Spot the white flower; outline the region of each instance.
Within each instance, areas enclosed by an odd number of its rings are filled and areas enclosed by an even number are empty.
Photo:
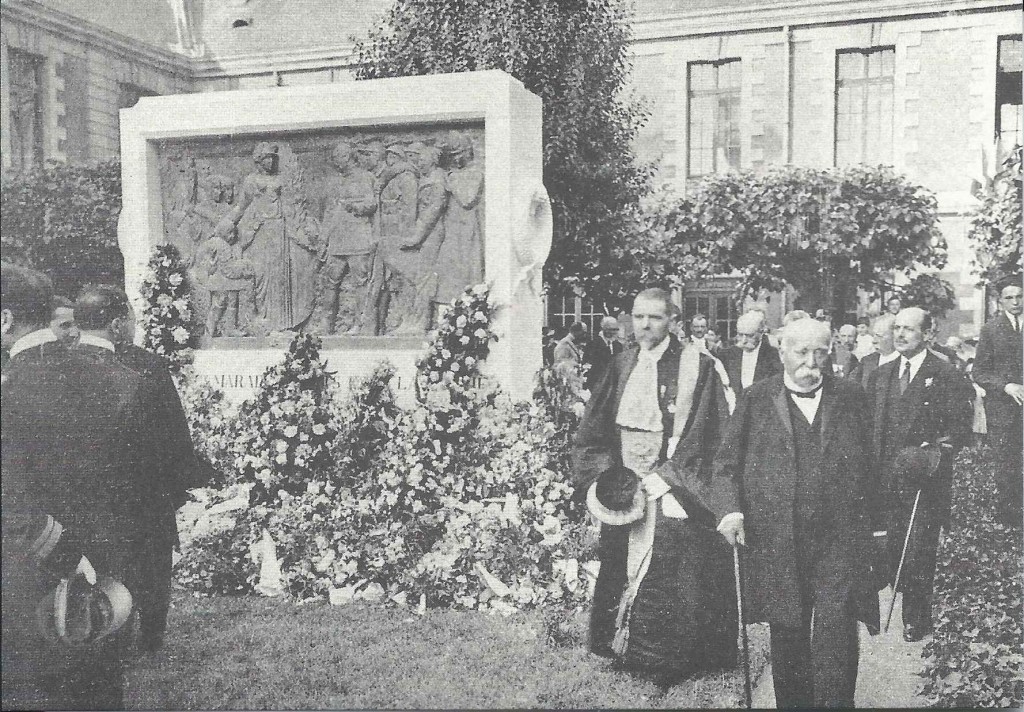
[[[168,278],[168,282],[173,286],[179,286],[183,281],[183,276],[179,273],[172,273]]]
[[[283,430],[284,435],[289,438],[294,438],[298,433],[298,428],[294,425],[287,425]]]
[[[312,432],[316,435],[321,436],[326,433],[326,429],[324,425],[320,423],[313,424]]]
[[[476,330],[473,334],[479,339],[486,339],[488,335],[487,331],[481,328]]]
[[[174,302],[171,296],[167,294],[160,294],[157,298],[157,304],[162,307],[166,307],[170,306]]]
[[[280,440],[275,440],[275,448],[277,452],[282,453],[287,453],[289,447],[286,441]]]
[[[183,344],[187,342],[189,338],[189,334],[188,330],[181,326],[177,326],[172,332],[172,337],[176,343]]]
[[[481,311],[476,311],[473,316],[473,320],[481,322],[486,322],[487,318],[485,314]]]
[[[459,315],[456,320],[456,326],[461,329],[467,325],[467,318],[463,315]]]

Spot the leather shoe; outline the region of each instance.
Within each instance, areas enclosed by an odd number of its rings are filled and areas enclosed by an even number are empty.
[[[923,626],[917,626],[913,624],[904,624],[903,639],[907,642],[918,642],[927,636],[931,632]]]

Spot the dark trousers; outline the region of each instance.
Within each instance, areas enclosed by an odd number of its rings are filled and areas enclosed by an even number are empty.
[[[172,565],[173,542],[169,540],[153,542],[145,546],[137,564],[138,577],[135,586],[131,588],[135,607],[139,615],[139,633],[142,641],[150,641],[163,635],[166,629],[171,597]]]
[[[1022,475],[1022,456],[1024,433],[1022,429],[1022,409],[1014,404],[994,403],[986,399],[986,422],[993,459],[993,466],[996,482],[999,510],[997,514],[1000,521],[1007,525],[1020,527],[1022,523],[1022,499],[1024,499],[1024,475]]]
[[[931,629],[931,603],[940,530],[938,504],[924,491],[921,498],[910,537],[901,573],[899,589],[903,594],[902,603],[903,623],[927,630]],[[906,537],[907,528],[912,511],[912,499],[910,507],[903,501],[899,506],[898,514],[890,526],[888,539],[891,573],[889,580],[893,580],[899,567],[899,560]]]
[[[813,613],[813,592],[807,591],[803,594],[802,619],[799,626],[770,623],[770,638],[773,681],[778,708],[853,708],[859,656],[857,621],[849,611],[838,616]]]

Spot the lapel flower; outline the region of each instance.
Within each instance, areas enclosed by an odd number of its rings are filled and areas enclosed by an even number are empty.
[[[934,381],[934,377],[927,377],[925,380],[925,384],[924,384],[926,388],[931,387]]]

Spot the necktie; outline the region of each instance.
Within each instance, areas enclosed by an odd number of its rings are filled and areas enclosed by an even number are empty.
[[[899,380],[900,394],[903,395],[909,386],[911,378],[910,375],[910,364],[909,360],[905,359],[902,362],[902,367]]]

